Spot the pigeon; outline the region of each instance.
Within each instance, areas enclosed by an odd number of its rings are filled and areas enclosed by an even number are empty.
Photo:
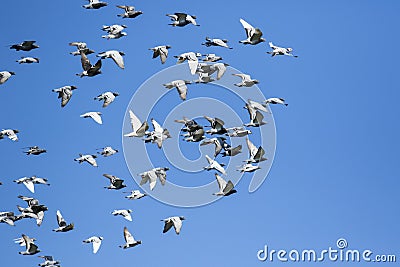
[[[154,119],[152,117],[151,122],[153,126],[154,130],[154,131],[145,133],[146,137],[145,139],[145,143],[151,142],[153,143],[157,143],[158,148],[160,149],[162,148],[162,144],[166,139],[171,138],[171,137],[168,130],[164,128],[162,128],[158,122]]]
[[[33,243],[31,238],[23,234],[22,235],[23,240],[24,238],[25,243],[26,251],[19,252],[19,254],[24,255],[33,255],[38,253],[41,251],[37,248],[39,247]]]
[[[178,64],[185,62],[187,60],[191,74],[194,75],[196,72],[198,65],[198,57],[199,57],[203,56],[199,53],[190,52],[187,52],[174,57],[178,59],[177,61],[177,65]]]
[[[69,224],[68,225],[62,216],[60,211],[58,209],[57,211],[57,220],[59,228],[53,229],[53,231],[58,232],[67,232],[73,230],[74,226],[74,224],[73,223]]]
[[[45,205],[39,204],[39,202],[36,198],[21,196],[21,195],[17,197],[27,202],[28,206],[27,208],[23,208],[18,205],[17,206],[18,209],[21,213],[20,217],[23,218],[32,218],[36,220],[36,225],[40,226],[43,220],[44,216],[44,212],[48,210],[48,209]]]
[[[18,136],[15,134],[19,133],[19,131],[15,129],[4,129],[0,131],[0,139],[2,139],[6,136],[7,137],[11,140],[14,141],[18,141]]]
[[[181,131],[186,132],[190,132],[198,130],[203,128],[202,126],[198,124],[195,120],[190,119],[184,116],[182,120],[174,120],[175,122],[184,124],[185,126],[185,128],[181,129]]]
[[[130,120],[130,121],[132,128],[132,132],[124,135],[126,137],[143,137],[146,133],[149,127],[149,126],[146,120],[142,123],[132,111],[133,110],[129,110]]]
[[[230,65],[229,64],[223,63],[215,63],[211,65],[207,64],[208,65],[200,65],[198,69],[196,70],[199,72],[208,73],[206,74],[211,75],[216,72],[217,72],[217,80],[220,80],[226,71],[226,67]]]
[[[218,46],[230,49],[234,49],[227,45],[228,41],[229,40],[224,39],[212,38],[206,37],[206,42],[201,44],[204,45],[207,47],[214,46]]]
[[[101,59],[111,58],[117,65],[119,67],[122,69],[125,69],[123,57],[121,57],[125,55],[125,53],[121,51],[111,50],[110,50],[98,54],[97,57],[101,57]]]
[[[240,43],[254,45],[267,41],[263,38],[262,37],[263,33],[262,32],[259,28],[255,28],[245,21],[246,20],[240,19],[240,22],[246,31],[247,39],[238,42]]]
[[[247,103],[250,107],[250,108],[261,111],[268,113],[269,113],[268,109],[264,106],[267,104],[257,102],[250,99],[248,99]],[[247,108],[246,106],[243,108]]]
[[[124,209],[120,210],[114,210],[112,213],[112,215],[116,216],[120,215],[124,217],[126,220],[131,221],[132,221],[132,217],[131,217],[130,213],[132,213],[132,210],[128,209]]]
[[[162,85],[168,89],[176,88],[178,92],[180,97],[182,100],[186,100],[187,94],[187,84],[191,84],[191,81],[183,80],[175,80],[168,83]]]
[[[89,2],[89,4],[81,6],[86,9],[98,9],[102,7],[104,7],[108,5],[106,2],[102,2],[98,0],[88,0]]]
[[[85,161],[87,162],[94,167],[98,167],[96,160],[94,160],[98,157],[96,155],[92,155],[88,154],[87,155],[79,154],[80,157],[75,159],[74,160],[74,161],[78,161],[78,163],[81,163]]]
[[[106,146],[108,147],[105,147],[101,149],[103,151],[99,152],[96,152],[99,154],[105,157],[108,157],[113,155],[119,152],[118,150],[114,149],[110,146]]]
[[[225,147],[230,146],[225,142],[226,138],[222,137],[216,137],[218,138],[213,138],[204,140],[200,145],[201,146],[212,144],[216,145],[215,146],[214,159]]]
[[[15,238],[14,241],[16,244],[19,244],[19,246],[26,246],[26,245],[25,241],[23,237],[18,237],[20,238]],[[35,240],[36,242],[36,238],[29,238],[32,244],[33,243],[34,243]]]
[[[224,135],[226,135],[230,137],[243,137],[247,135],[252,133],[251,131],[246,129],[243,127],[231,127],[233,128],[228,128],[225,130],[229,131]]]
[[[81,77],[81,78],[86,76],[91,77],[101,74],[101,70],[102,62],[100,58],[98,61],[94,64],[96,65],[92,65],[86,55],[83,51],[80,51],[82,68],[83,68],[84,71],[82,73],[76,74],[77,76]]]
[[[67,105],[71,98],[73,93],[73,90],[77,89],[77,87],[72,85],[68,86],[64,86],[56,89],[54,89],[51,91],[54,92],[58,93],[58,98],[61,98],[61,107],[65,107]]]
[[[93,119],[96,123],[101,124],[102,124],[102,119],[101,117],[102,113],[100,112],[89,112],[85,113],[81,115],[80,116],[80,117],[85,118],[89,118],[89,117]]]
[[[28,211],[32,209],[30,208],[24,208],[26,209],[19,207],[21,206],[17,206],[18,208],[22,213],[19,215],[21,219],[24,218],[32,218],[36,220],[36,222],[37,226],[41,226],[42,223],[44,218],[44,211],[39,211],[36,213],[35,213],[31,211]]]
[[[202,60],[205,62],[216,62],[223,59],[222,57],[218,56],[215,54],[206,54]]]
[[[22,217],[18,217],[14,215],[14,212],[0,212],[0,223],[5,223],[11,226],[15,226],[14,222],[20,219]]]
[[[258,166],[253,165],[250,163],[248,163],[246,164],[242,166],[241,165],[239,169],[236,170],[239,171],[242,173],[247,172],[253,172],[261,168]]]
[[[10,49],[15,49],[17,51],[21,51],[19,50],[25,51],[29,51],[40,47],[36,44],[34,43],[37,41],[23,41],[23,42],[19,44],[15,44],[10,46]]]
[[[166,171],[168,171],[170,169],[166,167],[158,167],[142,173],[138,175],[140,175],[142,179],[140,183],[141,186],[149,181],[150,186],[150,190],[153,190],[156,184],[157,180],[157,178],[159,179],[162,185],[165,185],[166,179]]]
[[[246,108],[247,109],[250,116],[250,122],[244,125],[245,126],[250,127],[259,127],[267,123],[263,121],[263,119],[264,117],[261,112],[260,112],[254,108],[248,103],[247,102],[244,108]]]
[[[288,106],[288,105],[283,98],[270,98],[264,101],[266,105],[273,104],[279,104],[283,105]]]
[[[227,130],[223,127],[225,123],[224,122],[224,121],[218,118],[213,118],[206,116],[203,117],[206,119],[210,122],[211,126],[210,124],[211,129],[205,132],[212,135],[215,134],[223,134],[227,133]]]
[[[267,160],[267,159],[262,156],[266,153],[265,152],[264,150],[260,145],[258,148],[247,138],[246,137],[246,142],[249,152],[249,159],[244,162],[251,163],[256,163]]]
[[[199,142],[204,139],[206,138],[204,129],[203,128],[199,128],[199,129],[193,131],[189,131],[189,132],[183,135],[186,142]]]
[[[212,159],[207,155],[206,154],[206,158],[209,164],[208,166],[207,166],[203,168],[208,171],[212,169],[214,169],[223,174],[226,175],[226,170],[222,167],[226,165],[222,163],[221,164],[217,162],[218,161]]]
[[[104,187],[110,190],[118,190],[123,188],[127,186],[123,183],[124,181],[124,180],[117,177],[113,175],[108,174],[104,174],[102,175],[110,180],[110,185],[108,187]]]
[[[234,189],[234,186],[231,180],[230,179],[227,183],[221,176],[219,176],[216,172],[215,175],[219,188],[219,192],[215,193],[213,193],[213,195],[220,196],[228,196],[232,194],[238,192]]]
[[[34,176],[30,177],[23,177],[13,181],[19,184],[23,183],[27,188],[27,189],[33,193],[35,192],[34,188],[34,184],[42,184],[50,186],[48,185],[51,185],[47,183],[48,181],[48,180],[44,178],[41,178]]]
[[[174,217],[169,217],[165,219],[162,220],[160,220],[164,222],[163,234],[169,231],[172,227],[173,226],[177,235],[179,235],[182,227],[182,221],[186,219],[182,216],[172,216]]]
[[[29,149],[28,151],[24,151],[25,154],[26,152],[26,155],[39,155],[43,153],[46,153],[47,151],[46,149],[42,149],[37,146],[31,146],[33,147],[28,147]]]
[[[109,91],[101,94],[94,98],[94,100],[104,101],[102,107],[104,108],[110,105],[115,99],[120,94],[117,92],[109,92]]]
[[[166,16],[170,17],[172,22],[172,23],[168,25],[172,25],[174,27],[176,26],[181,27],[185,26],[189,24],[192,24],[196,26],[201,26],[196,23],[196,16],[183,13],[175,13],[173,14],[166,14]]]
[[[24,64],[39,63],[40,59],[39,58],[31,57],[20,57],[22,58],[16,61],[17,62],[20,64]]]
[[[93,251],[94,254],[96,254],[100,248],[102,240],[103,240],[103,237],[99,236],[93,236],[85,240],[83,240],[83,243],[92,243]]]
[[[1,71],[0,74],[0,84],[4,84],[11,76],[15,75],[15,72],[9,71]]]
[[[255,79],[251,79],[250,75],[244,74],[233,74],[231,75],[239,77],[243,80],[239,83],[234,84],[235,86],[240,87],[250,87],[254,85],[259,83],[259,81]]]
[[[43,258],[44,260],[44,262],[40,264],[38,264],[39,266],[44,267],[60,267],[60,262],[56,260],[54,260],[52,256],[38,256],[39,258]]]
[[[271,54],[271,57],[273,57],[277,55],[284,55],[293,57],[297,58],[299,56],[292,54],[293,49],[291,48],[284,48],[276,46],[271,42],[269,42],[269,45],[272,50],[273,48],[273,51],[269,51],[266,53]]]
[[[122,37],[127,35],[127,33],[122,31],[128,26],[124,25],[121,25],[115,24],[108,26],[106,25],[102,27],[102,30],[108,32],[108,35],[103,35],[102,38],[111,39],[118,39]]]
[[[128,231],[127,227],[124,227],[124,238],[126,243],[124,245],[120,245],[119,247],[125,249],[133,247],[138,245],[142,243],[141,240],[135,240],[131,233]]]
[[[116,6],[119,8],[124,9],[124,14],[120,14],[116,15],[119,17],[126,18],[135,18],[144,13],[141,11],[136,11],[134,6],[118,5]]]
[[[144,193],[142,193],[138,190],[134,190],[130,192],[123,192],[126,193],[130,193],[130,195],[124,197],[130,200],[136,200],[144,197],[148,195]]]
[[[87,47],[87,43],[83,42],[70,42],[69,45],[72,46],[76,46],[78,51],[70,52],[71,55],[77,56],[75,55],[80,55],[82,51],[85,55],[88,55],[94,53],[95,51],[90,49]]]
[[[161,45],[163,46],[158,46],[151,48],[148,49],[153,51],[153,59],[158,57],[159,55],[162,64],[164,64],[166,62],[168,55],[168,49],[169,49],[172,47],[168,45]]]

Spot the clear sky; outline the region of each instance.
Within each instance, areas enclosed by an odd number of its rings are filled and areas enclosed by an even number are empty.
[[[16,204],[24,206],[18,195],[33,196],[49,207],[41,228],[37,227],[33,220],[17,221],[15,228],[0,223],[0,244],[3,266],[34,266],[42,261],[37,257],[17,255],[21,249],[12,241],[23,233],[36,239],[42,255],[53,255],[64,266],[104,266],[130,264],[145,266],[260,266],[264,265],[323,266],[345,266],[344,262],[302,263],[259,262],[257,252],[262,248],[292,250],[336,248],[336,240],[346,238],[349,249],[370,250],[376,254],[395,254],[399,260],[399,173],[398,155],[399,147],[398,100],[400,96],[397,78],[399,37],[398,32],[400,3],[396,1],[208,1],[110,1],[108,6],[99,10],[86,10],[81,7],[86,1],[5,1],[0,11],[0,21],[3,31],[0,41],[0,70],[14,71],[16,75],[0,87],[0,129],[19,129],[19,143],[6,139],[1,140],[0,211],[17,211]],[[274,160],[262,163],[263,171],[273,164],[266,180],[255,193],[247,192],[252,175],[245,175],[236,186],[238,193],[201,207],[183,208],[164,204],[150,197],[135,201],[125,200],[123,192],[103,189],[109,183],[101,174],[109,173],[125,179],[127,191],[140,188],[132,178],[148,168],[140,161],[127,163],[123,153],[142,145],[140,139],[122,140],[129,120],[125,116],[129,106],[143,119],[141,105],[130,106],[132,97],[148,78],[177,62],[172,56],[189,51],[218,54],[234,68],[248,74],[260,81],[259,87],[264,97],[284,97],[290,106],[272,106],[276,130],[276,151]],[[109,59],[103,61],[102,75],[90,78],[79,78],[74,74],[81,72],[80,58],[68,54],[75,49],[67,44],[74,41],[84,41],[97,52],[115,49],[125,51],[125,70],[121,70]],[[167,179],[184,186],[203,185],[214,181],[213,172],[182,172],[154,145],[145,145],[155,165],[170,167]],[[188,100],[203,97],[214,98],[235,111],[236,116],[220,114],[226,122],[249,119],[236,96],[212,85],[189,85]],[[270,50],[266,42],[252,47],[239,44],[245,37],[240,18],[262,29],[265,38],[275,44],[292,48],[299,58],[279,57],[272,58],[265,52]],[[170,90],[149,115],[161,123],[176,106],[182,103],[175,90]],[[97,149],[108,145],[118,148],[121,152],[109,158],[98,158],[99,168],[73,162],[79,153],[95,154]],[[173,28],[166,13],[183,12],[196,15],[200,27]],[[206,165],[203,155],[212,151],[212,147],[197,149],[198,144],[179,143],[185,157],[195,161],[196,167]],[[24,186],[13,183],[14,179],[34,175],[48,178],[51,186],[36,186],[36,194],[31,194]],[[128,36],[115,41],[102,39],[101,25],[126,24]],[[163,223],[159,220],[173,215],[186,216],[180,236],[172,232],[162,234]],[[51,90],[65,85],[77,85],[70,103],[62,110],[56,93]],[[152,52],[147,48],[165,44],[172,45],[166,65],[161,65],[159,59],[151,60]],[[120,19],[117,4],[133,4],[145,14],[133,19]],[[55,233],[57,208],[61,211],[67,221],[75,223],[75,229],[67,233]],[[208,48],[201,45],[206,36],[228,39],[233,49]],[[106,110],[92,98],[106,91],[116,91],[121,94]],[[143,243],[134,248],[122,251],[124,225]],[[24,40],[36,40],[40,48],[29,52],[17,52],[6,47]],[[96,255],[92,254],[90,245],[83,245],[81,241],[93,235],[104,236],[102,247]],[[78,116],[86,111],[102,111],[104,124],[100,125]],[[49,153],[38,156],[25,156],[22,148],[33,145],[44,147]],[[109,214],[115,209],[132,209],[133,223]],[[267,153],[273,158],[270,136],[262,137],[256,132],[251,138],[255,143],[266,142]],[[40,64],[20,65],[15,62],[22,56],[40,57]],[[193,112],[198,116],[211,115],[220,111],[205,106]],[[176,131],[170,128],[175,135],[165,143],[167,148],[177,142]],[[228,73],[220,80],[239,82]],[[243,139],[239,140],[245,147],[239,161],[248,155]],[[269,127],[273,125],[272,118],[266,116]],[[93,63],[97,58],[92,54],[88,57]],[[366,266],[362,261],[351,266]],[[169,189],[158,185],[155,190]],[[159,84],[159,92],[167,91]],[[177,119],[185,115],[177,111]],[[241,88],[250,91],[256,88]]]

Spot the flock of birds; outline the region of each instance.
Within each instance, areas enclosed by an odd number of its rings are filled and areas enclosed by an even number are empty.
[[[185,117],[174,121],[185,126],[181,129],[185,142],[201,142],[200,145],[214,145],[214,155],[205,157],[208,163],[204,170],[216,170],[215,177],[220,189],[213,195],[220,196],[228,196],[236,192],[232,180],[226,181],[222,176],[228,176],[223,163],[219,163],[216,158],[220,153],[224,157],[232,157],[241,153],[242,145],[232,147],[227,141],[227,137],[245,137],[249,155],[244,164],[237,171],[244,172],[254,172],[260,168],[257,164],[266,160],[264,147],[254,145],[248,137],[253,133],[245,127],[260,127],[265,124],[263,112],[269,112],[268,105],[273,104],[288,105],[283,98],[272,97],[260,103],[250,99],[244,104],[250,118],[248,123],[240,126],[226,128],[223,120],[215,117],[203,116],[211,125],[200,125],[193,119]],[[188,89],[187,85],[193,83],[208,83],[223,78],[228,64],[219,62],[223,59],[215,54],[203,54],[192,52],[188,52],[175,56],[177,64],[187,62],[191,75],[198,75],[198,80],[193,81],[181,80],[175,80],[162,85],[167,89],[176,89],[181,99],[186,101]],[[124,69],[124,52],[113,50],[105,51],[97,54],[98,59],[93,65],[87,56],[94,53],[85,42],[70,42],[69,46],[74,46],[77,50],[69,53],[74,56],[80,56],[83,71],[75,75],[82,77],[91,77],[101,74],[102,60],[111,58],[119,68]],[[150,120],[154,130],[149,131],[149,123],[145,120],[140,120],[133,111],[129,109],[129,114],[132,131],[123,135],[127,137],[143,138],[145,143],[155,143],[160,149],[165,140],[171,137],[169,131],[161,126],[154,118]],[[9,211],[0,212],[0,223],[5,223],[14,227],[16,221],[29,218],[34,219],[38,227],[42,224],[47,207],[40,203],[38,199],[21,195],[17,197],[27,203],[27,207],[16,206],[20,214]],[[158,180],[163,186],[166,182],[168,167],[157,167],[150,170],[140,173],[141,178],[140,187],[149,182],[150,191],[154,189]],[[240,22],[245,30],[247,38],[238,42],[245,45],[255,45],[266,42],[260,29],[254,27],[241,18]],[[183,27],[189,25],[200,26],[196,21],[196,16],[183,13],[166,14],[171,20],[172,27]],[[36,240],[22,233],[22,237],[16,238],[14,242],[26,248],[18,254],[25,255],[34,255],[40,252]],[[23,184],[31,193],[35,193],[35,185],[50,185],[46,178],[31,176],[13,180],[18,184]],[[108,39],[117,39],[126,36],[126,25],[115,24],[101,27],[107,34],[101,37]],[[69,102],[77,86],[67,85],[53,90],[61,101],[61,107],[65,107]],[[164,224],[163,233],[167,232],[173,227],[178,235],[182,229],[183,216],[173,216],[161,220]],[[58,232],[67,232],[74,229],[74,223],[68,223],[64,218],[59,210],[56,210],[57,226],[53,231]],[[171,45],[161,45],[148,49],[153,52],[153,58],[159,57],[162,64],[166,63]],[[125,188],[124,180],[114,175],[108,174],[102,175],[109,180],[109,185],[104,187],[110,190],[119,190]],[[260,82],[253,78],[248,74],[236,73],[232,74],[242,80],[234,86],[241,87],[252,87]],[[278,47],[269,41],[269,45],[272,51],[266,52],[272,56],[285,56],[298,57],[292,54],[292,48]],[[103,108],[107,107],[119,96],[119,92],[104,92],[93,99],[103,102]],[[144,13],[131,6],[117,5],[125,12],[116,16],[122,18],[136,18]],[[125,244],[119,246],[124,249],[135,247],[143,242],[136,240],[125,226],[123,232]],[[232,49],[228,44],[228,40],[207,37],[202,45],[209,47],[217,46]],[[19,51],[29,51],[39,48],[35,41],[24,41],[19,44],[14,44],[10,48]],[[97,168],[96,154],[80,154],[74,160],[80,163],[85,162]],[[19,130],[15,129],[2,129],[0,133],[0,139],[7,138],[13,141],[18,141]],[[97,253],[103,240],[103,236],[91,236],[82,242],[92,244],[93,253]],[[102,125],[102,112],[92,111],[81,115],[82,118],[89,118]],[[131,209],[122,209],[111,212],[115,216],[121,216],[128,221],[132,221]],[[96,0],[89,0],[89,4],[82,6],[87,9],[97,9],[106,7],[107,3]],[[137,190],[131,190],[125,198],[129,200],[139,200],[147,195]],[[41,257],[45,261],[38,266],[60,266],[60,262],[47,255]],[[37,146],[27,147],[26,155],[39,155],[48,151]],[[106,157],[116,154],[118,150],[108,146],[101,149],[97,154]],[[0,71],[0,84],[6,83],[15,73],[11,71]],[[31,64],[40,62],[39,58],[33,57],[23,57],[16,61],[20,64]]]

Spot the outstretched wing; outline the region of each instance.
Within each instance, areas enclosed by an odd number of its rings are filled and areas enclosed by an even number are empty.
[[[251,36],[252,31],[254,31],[254,27],[244,20],[242,19],[240,19],[240,21],[242,25],[245,29],[247,37],[250,38]]]
[[[61,212],[58,210],[57,211],[57,221],[59,226],[62,227],[66,226],[67,224],[66,222],[62,216]]]
[[[168,219],[170,220],[164,221],[164,226],[163,233],[165,233],[175,224],[171,221],[173,220]]]
[[[124,61],[122,56],[118,51],[114,51],[111,53],[111,57],[118,66],[122,69],[124,69],[125,68],[124,63]]]

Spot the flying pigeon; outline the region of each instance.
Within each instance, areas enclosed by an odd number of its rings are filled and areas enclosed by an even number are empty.
[[[28,151],[24,151],[25,154],[26,152],[26,155],[39,155],[43,153],[46,153],[47,151],[46,149],[42,149],[37,146],[31,146],[33,147],[28,147],[29,149]]]
[[[102,28],[102,30],[108,32],[108,35],[103,35],[102,38],[111,39],[118,39],[122,37],[127,35],[127,33],[122,31],[128,26],[124,25],[114,24],[114,25],[107,26],[109,25],[104,25]]]
[[[227,183],[221,176],[219,176],[216,172],[215,175],[219,188],[219,192],[213,194],[213,195],[222,196],[228,196],[232,194],[238,192],[234,189],[234,186],[231,180],[230,179]]]
[[[26,245],[25,241],[23,237],[18,237],[20,238],[15,238],[14,241],[16,244],[19,244],[19,246],[26,246]],[[32,243],[34,243],[35,240],[36,242],[36,238],[29,238]]]
[[[101,149],[103,151],[99,152],[96,152],[99,154],[105,157],[108,157],[113,155],[119,152],[118,150],[114,149],[110,146],[106,146],[108,147],[105,147]]]
[[[9,71],[1,71],[0,74],[0,84],[4,84],[12,75],[15,75],[15,72]]]
[[[239,171],[242,173],[245,172],[253,172],[261,168],[258,166],[253,165],[250,163],[248,163],[246,164],[242,166],[241,165],[239,169],[236,170]]]
[[[44,262],[39,264],[38,265],[42,267],[60,267],[60,262],[56,260],[54,260],[52,256],[38,256],[39,258],[43,258],[44,260]]]
[[[85,113],[81,115],[80,116],[80,117],[85,118],[89,118],[89,117],[93,119],[96,123],[101,124],[102,124],[102,119],[101,117],[102,113],[100,112],[89,112]]]
[[[177,65],[178,64],[185,62],[187,59],[190,70],[190,71],[193,76],[196,72],[198,65],[198,57],[199,57],[203,56],[199,53],[190,52],[187,52],[174,57],[178,59],[177,61]]]
[[[159,55],[162,64],[164,64],[166,62],[168,55],[168,49],[169,49],[172,47],[168,45],[161,45],[163,46],[158,46],[151,48],[148,49],[153,51],[153,59],[158,57]]]
[[[14,215],[14,212],[10,212],[6,211],[7,212],[0,212],[0,223],[5,223],[11,226],[15,226],[14,222],[22,218]]]
[[[206,158],[209,164],[208,166],[207,166],[203,168],[208,171],[212,169],[214,169],[223,174],[226,175],[226,170],[222,167],[226,165],[222,163],[221,164],[217,162],[218,161],[212,159],[207,155],[206,154]]]
[[[124,135],[126,137],[143,137],[146,133],[149,127],[147,121],[144,121],[143,124],[131,110],[129,110],[130,120],[130,121],[132,128],[132,132]]]
[[[102,175],[110,180],[110,185],[108,187],[104,187],[111,190],[118,190],[123,188],[127,186],[123,183],[124,181],[124,180],[117,177],[113,175],[108,174],[104,174]]]
[[[97,57],[101,57],[101,59],[111,58],[121,69],[123,69],[125,68],[124,63],[123,57],[121,57],[125,55],[125,53],[121,51],[112,50],[110,50],[98,54]]]
[[[176,13],[172,14],[167,14],[165,15],[171,18],[172,23],[168,25],[172,25],[174,27],[176,26],[181,27],[185,26],[189,24],[192,24],[196,26],[201,26],[196,23],[196,16],[183,13]]]
[[[266,105],[271,104],[279,104],[283,105],[288,106],[288,105],[283,98],[270,98],[264,101]]]
[[[48,185],[51,185],[47,183],[48,180],[44,178],[41,178],[34,176],[30,177],[23,177],[13,181],[20,185],[21,183],[25,185],[27,189],[33,193],[35,192],[34,188],[34,184],[42,184],[50,186]]]
[[[240,19],[240,21],[246,32],[247,38],[247,39],[238,42],[245,44],[255,45],[266,41],[264,38],[262,38],[263,33],[262,32],[259,28],[255,28],[245,21],[246,20]]]
[[[183,80],[175,80],[168,83],[162,85],[168,89],[176,88],[178,92],[180,97],[182,100],[186,100],[187,92],[187,84],[191,84],[191,81]]]
[[[128,209],[124,209],[120,210],[114,210],[112,213],[112,215],[116,216],[120,215],[124,217],[126,220],[131,221],[132,221],[132,217],[131,217],[130,213],[132,213],[132,210]]]
[[[88,0],[89,2],[89,4],[81,6],[86,9],[98,9],[102,7],[104,7],[108,5],[106,2],[102,2],[98,0]]]
[[[23,42],[19,44],[15,44],[10,46],[10,49],[15,49],[17,51],[21,51],[19,50],[25,51],[29,51],[33,49],[39,48],[40,47],[36,44],[34,43],[37,41],[23,41]]]
[[[119,17],[126,18],[135,18],[144,13],[141,11],[136,11],[134,6],[118,5],[116,6],[119,8],[124,9],[124,14],[120,14],[116,15]]]
[[[259,162],[267,160],[267,159],[262,156],[266,153],[265,152],[264,150],[260,145],[258,148],[247,138],[246,137],[246,142],[249,152],[249,159],[244,162],[251,163],[259,163]]]
[[[2,139],[6,136],[7,137],[11,140],[14,141],[18,141],[18,136],[15,134],[20,132],[19,131],[15,129],[4,129],[0,131],[0,139]]]
[[[144,193],[142,193],[138,190],[134,190],[130,192],[123,192],[126,193],[130,193],[130,195],[124,197],[130,200],[136,200],[144,197],[148,195]]]
[[[198,69],[196,70],[199,72],[207,73],[209,76],[216,72],[217,74],[217,80],[220,80],[226,71],[226,67],[230,65],[226,63],[215,63],[213,64],[208,64],[200,65]]]
[[[210,122],[211,126],[210,124],[211,129],[205,132],[212,135],[215,134],[223,134],[227,133],[227,130],[223,127],[225,123],[224,122],[224,121],[218,118],[213,118],[206,116],[203,117],[206,119]]]
[[[271,54],[271,57],[273,57],[277,55],[284,55],[293,57],[297,58],[299,56],[292,54],[293,49],[291,48],[285,48],[276,46],[271,42],[269,42],[269,45],[272,50],[273,48],[273,51],[269,51],[266,53]]]
[[[163,234],[169,231],[172,227],[173,226],[177,235],[179,235],[182,227],[182,221],[186,219],[182,216],[172,216],[174,217],[169,217],[165,219],[162,220],[160,220],[164,222]]]
[[[74,161],[78,161],[78,163],[81,163],[86,161],[87,162],[94,167],[98,167],[96,160],[94,160],[98,157],[96,155],[92,155],[88,154],[87,155],[79,154],[80,157],[75,159],[74,160]]]
[[[202,60],[205,62],[216,62],[223,59],[221,58],[223,57],[218,56],[215,54],[206,54]]]
[[[233,74],[231,75],[239,77],[243,80],[239,83],[234,84],[235,86],[240,87],[250,87],[254,85],[259,83],[259,81],[255,79],[251,79],[250,75],[244,74]]]
[[[100,248],[102,240],[103,240],[103,237],[99,236],[93,236],[85,240],[83,240],[83,243],[92,243],[93,251],[94,254],[96,254]]]
[[[57,220],[59,228],[53,229],[53,231],[58,232],[67,232],[73,230],[74,226],[74,224],[73,223],[69,224],[68,225],[62,216],[60,211],[58,209],[57,211]]]
[[[38,253],[41,251],[37,248],[39,247],[33,243],[32,239],[27,236],[23,234],[22,235],[23,240],[24,238],[25,243],[26,251],[19,252],[19,254],[24,255],[33,255]]]
[[[54,92],[58,93],[58,98],[61,98],[61,107],[65,107],[70,100],[72,96],[73,92],[73,90],[77,89],[77,87],[72,85],[70,86],[65,86],[55,89],[51,90]]]
[[[212,38],[206,37],[206,42],[201,44],[204,45],[207,47],[214,46],[218,46],[230,49],[234,49],[227,45],[228,41],[229,40],[224,39]]]
[[[246,103],[245,107],[247,110],[250,116],[250,122],[244,125],[245,126],[250,127],[259,127],[267,123],[263,121],[263,119],[264,117],[261,112],[248,103]]]
[[[162,185],[165,185],[166,179],[166,171],[168,171],[170,169],[166,167],[158,167],[142,173],[138,175],[140,175],[142,179],[140,183],[141,186],[149,181],[150,186],[150,190],[153,190],[156,184],[157,180],[157,178],[159,179]]]
[[[124,227],[124,238],[126,243],[118,247],[125,249],[133,247],[142,243],[140,240],[137,240],[137,242],[129,231],[128,231],[127,227]]]
[[[230,137],[243,137],[247,135],[252,133],[251,131],[246,129],[243,127],[233,127],[231,128],[227,128],[228,133],[224,134]]]
[[[83,42],[70,42],[69,45],[72,46],[76,46],[78,51],[70,52],[71,55],[77,56],[75,55],[80,55],[82,51],[85,55],[88,55],[94,53],[95,51],[90,49],[87,47],[87,43]]]
[[[92,77],[102,73],[100,69],[101,69],[102,63],[101,59],[98,60],[95,64],[96,65],[92,65],[86,55],[83,51],[80,51],[81,59],[81,64],[83,69],[83,73],[75,74],[81,78],[85,76]]]
[[[157,143],[158,148],[162,149],[162,144],[166,139],[171,138],[171,137],[168,130],[164,128],[162,128],[158,122],[154,119],[152,117],[151,122],[153,126],[154,130],[154,131],[145,133],[146,137],[145,139],[145,143],[151,142],[153,143]]]
[[[16,61],[17,62],[20,64],[24,64],[39,63],[40,59],[39,61],[39,58],[31,57],[20,57],[22,58]]]
[[[101,94],[94,98],[94,100],[104,101],[102,107],[104,108],[111,104],[119,94],[118,92],[109,92],[109,91]]]

